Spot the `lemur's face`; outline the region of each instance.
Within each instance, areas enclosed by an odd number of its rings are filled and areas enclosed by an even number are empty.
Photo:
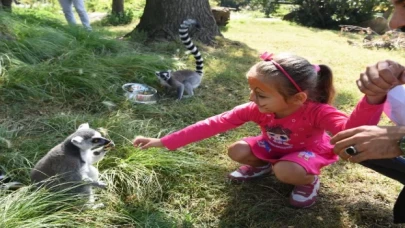
[[[104,137],[103,137],[101,133],[93,129],[89,128],[87,123],[87,126],[80,126],[77,130],[72,136],[71,142],[81,150],[83,160],[90,163],[94,163],[100,161],[108,151],[116,145],[112,141]]]
[[[171,71],[158,71],[154,73],[156,74],[155,75],[160,79],[165,80],[163,81],[168,81],[171,77]]]

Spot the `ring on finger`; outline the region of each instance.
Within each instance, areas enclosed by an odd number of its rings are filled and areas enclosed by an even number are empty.
[[[358,154],[358,153],[357,149],[353,146],[350,146],[345,149],[345,153],[350,156],[354,156],[354,155]]]

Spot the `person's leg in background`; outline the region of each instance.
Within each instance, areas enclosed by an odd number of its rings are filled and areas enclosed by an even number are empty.
[[[401,157],[391,159],[386,159],[368,160],[360,163],[360,164],[377,172],[383,175],[398,181],[405,185],[405,159]],[[405,223],[405,186],[400,193],[398,197],[394,206],[394,223]]]
[[[87,12],[85,8],[84,0],[73,0],[73,4],[79,16],[82,23],[85,28],[86,29],[90,31],[92,30],[88,16]]]
[[[62,10],[66,19],[69,24],[76,24],[76,21],[73,13],[72,6],[72,0],[59,0],[59,2],[62,8]]]

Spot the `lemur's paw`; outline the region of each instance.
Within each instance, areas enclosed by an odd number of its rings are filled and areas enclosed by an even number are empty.
[[[102,203],[97,203],[99,204],[95,204],[91,206],[91,210],[92,208],[93,210],[96,209],[104,208],[106,206]]]
[[[104,208],[106,206],[102,203],[96,203],[98,204],[93,203],[89,203],[91,202],[85,204],[85,209],[90,209],[92,210]]]
[[[93,179],[92,179],[89,177],[85,177],[81,180],[84,182],[89,183],[93,183],[94,182]]]
[[[97,183],[97,187],[104,189],[106,189],[107,188],[107,184],[106,183],[102,181],[98,181]]]

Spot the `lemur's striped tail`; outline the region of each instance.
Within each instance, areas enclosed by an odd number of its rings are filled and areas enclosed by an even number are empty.
[[[198,25],[198,23],[193,19],[186,19],[188,20],[184,20],[179,29],[179,35],[182,42],[186,47],[193,55],[196,61],[196,72],[202,76],[203,74],[203,59],[198,49],[193,43],[191,40],[188,32],[190,27],[193,25]]]

